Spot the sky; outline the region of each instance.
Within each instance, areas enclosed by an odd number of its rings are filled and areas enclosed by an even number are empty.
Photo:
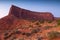
[[[25,9],[33,11],[42,12],[50,12],[56,17],[60,17],[60,1],[58,0],[0,0],[0,18],[7,16],[9,13],[9,12],[11,5],[14,5],[19,7]]]

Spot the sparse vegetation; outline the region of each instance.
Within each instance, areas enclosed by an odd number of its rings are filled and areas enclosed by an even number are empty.
[[[33,27],[33,25],[29,25],[29,27]]]
[[[36,28],[38,29],[34,29],[33,28],[32,33],[36,33],[40,31],[40,29]]]
[[[22,35],[25,35],[25,32],[23,32]]]
[[[43,27],[40,25],[38,25],[38,27]]]
[[[7,39],[11,37],[13,33],[9,34],[11,35],[5,36],[4,34],[4,39]]]
[[[6,36],[3,38],[8,39],[8,38],[12,37],[11,40],[24,40],[24,39],[21,39],[19,38],[19,39],[13,38],[12,35],[13,33],[16,33],[13,35],[18,34],[23,36],[26,36],[26,37],[31,37],[33,34],[39,34],[40,35],[39,33],[43,33],[43,31],[41,30],[40,29],[42,28],[43,30],[48,30],[49,29],[49,30],[54,27],[52,25],[48,25],[49,23],[51,23],[52,21],[47,21],[48,23],[47,25],[45,25],[44,20],[34,21],[34,23],[32,22],[31,24],[26,25],[25,24],[20,27],[20,29],[24,29],[23,31],[20,31],[18,30],[19,28],[17,28],[13,32],[12,34],[10,34],[8,35],[8,33],[3,34]],[[55,31],[50,32],[47,35],[50,40],[57,37],[60,37],[60,33]],[[30,28],[31,31],[30,32],[23,32],[26,28],[27,30]],[[37,38],[37,40],[42,40],[43,38],[40,37]],[[60,21],[57,21],[58,25],[60,25]],[[43,34],[40,34],[43,35]],[[41,24],[41,23],[43,23]],[[44,26],[43,26],[44,25]],[[55,27],[55,26],[54,26]],[[44,37],[44,36],[43,36]]]
[[[47,30],[53,27],[49,26],[45,26],[44,29]]]
[[[29,37],[30,35],[31,37],[31,33],[25,33],[25,35]]]
[[[33,20],[32,18],[31,22],[32,21],[33,24],[36,20]]]
[[[5,34],[4,32],[4,36],[8,36],[9,33],[7,31]]]
[[[53,31],[48,33],[48,37],[50,40],[57,37],[60,37],[60,32]]]
[[[38,39],[36,40],[42,40],[42,37],[38,37]]]
[[[57,20],[57,24],[60,25],[60,20]]]
[[[21,33],[18,29],[16,30],[15,31],[16,34],[20,34]]]
[[[39,22],[37,22],[36,25],[39,25]]]
[[[52,21],[48,21],[48,23],[52,23]]]
[[[22,35],[26,35],[27,37],[31,36],[31,33],[27,33],[23,32]]]
[[[39,20],[40,23],[44,23],[44,20]]]

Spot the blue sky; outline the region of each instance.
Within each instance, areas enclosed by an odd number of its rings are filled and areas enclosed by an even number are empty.
[[[12,6],[10,5],[15,5],[21,8],[27,9],[32,11],[43,12],[50,12],[56,17],[60,17],[60,1],[58,0],[0,0],[0,18],[4,17],[4,16],[8,15],[10,7]]]

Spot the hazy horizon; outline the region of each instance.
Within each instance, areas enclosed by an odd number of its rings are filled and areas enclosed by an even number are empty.
[[[3,1],[5,0],[0,0],[0,18],[1,18],[8,15],[11,5],[14,5],[19,7],[22,8],[33,11],[42,12],[50,12],[56,17],[60,17],[60,1],[58,0],[53,1],[55,0],[44,0],[46,1],[42,0],[43,1],[39,0],[20,0],[16,1],[18,0],[12,0],[14,1],[10,0]]]

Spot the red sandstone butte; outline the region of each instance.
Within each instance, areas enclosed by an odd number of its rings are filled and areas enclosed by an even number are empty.
[[[11,7],[8,15],[0,19],[0,30],[2,30],[6,29],[11,28],[11,27],[14,22],[15,25],[14,21],[18,19],[20,20],[21,19],[25,19],[32,20],[30,19],[37,20],[46,20],[53,21],[54,19],[54,15],[53,17],[52,13],[48,12],[36,12],[24,9],[20,8],[16,6],[12,5]]]
[[[12,5],[11,7],[8,15],[0,19],[0,36],[0,40],[2,37],[2,40],[3,40],[3,36],[1,36],[2,35],[4,34],[2,32],[6,30],[10,30],[14,28],[15,28],[16,24],[16,22],[15,21],[19,19],[20,21],[20,19],[33,20],[31,19],[36,20],[44,20],[53,21],[54,19],[54,15],[53,17],[52,13],[48,12],[36,12],[24,9],[20,8],[16,6]],[[19,22],[18,23],[19,25]]]
[[[52,13],[48,12],[36,12],[24,9],[17,7],[13,5],[12,5],[10,9],[9,15],[13,15],[18,18],[29,19],[40,20],[44,19],[42,20],[51,20],[49,21],[54,20],[54,15],[53,17]]]

